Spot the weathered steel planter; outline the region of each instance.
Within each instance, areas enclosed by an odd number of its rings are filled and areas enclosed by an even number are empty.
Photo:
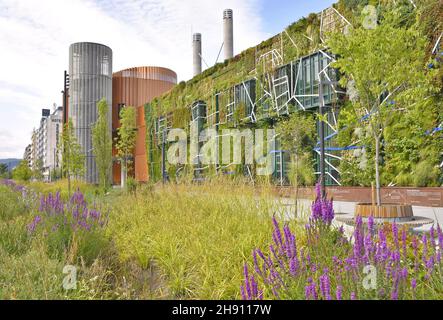
[[[383,204],[380,206],[373,205],[369,203],[360,203],[356,205],[355,211],[355,215],[367,218],[371,217],[378,218],[394,219],[397,218],[409,218],[413,217],[413,210],[411,205],[389,204]]]
[[[355,226],[355,217],[358,216],[362,217],[362,221],[365,226],[368,222],[369,218],[372,216],[376,224],[395,223],[406,226],[410,228],[414,228],[434,223],[433,219],[413,215],[413,210],[411,205],[389,204],[382,204],[381,206],[377,206],[370,203],[360,203],[356,205],[354,216],[337,217],[336,220],[351,226]]]

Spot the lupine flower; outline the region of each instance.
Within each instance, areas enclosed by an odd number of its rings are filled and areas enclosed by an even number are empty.
[[[355,292],[351,292],[350,296],[350,300],[357,300],[357,296]]]

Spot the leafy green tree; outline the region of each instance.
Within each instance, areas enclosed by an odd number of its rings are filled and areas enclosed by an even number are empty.
[[[108,189],[110,182],[112,162],[112,144],[111,129],[109,125],[109,108],[106,99],[102,98],[97,105],[98,113],[98,118],[92,130],[92,141],[94,153],[96,158],[95,159],[99,175],[99,180],[104,192]]]
[[[122,171],[121,187],[124,188],[126,187],[126,183],[128,171],[128,167],[131,163],[130,158],[133,154],[136,142],[137,127],[136,126],[136,115],[135,108],[131,106],[127,106],[122,108],[120,112],[120,126],[117,130],[116,146],[121,165]]]
[[[32,171],[29,167],[28,163],[26,160],[22,160],[17,167],[13,170],[12,175],[13,179],[18,180],[24,181],[28,181],[31,179],[32,175]]]
[[[32,178],[39,181],[43,180],[43,161],[42,159],[38,159],[33,163],[32,172]]]
[[[276,131],[281,148],[290,152],[291,164],[290,168],[289,179],[296,189],[295,202],[296,200],[296,211],[298,207],[297,203],[299,186],[306,185],[313,185],[315,180],[313,166],[312,151],[315,145],[315,120],[311,114],[298,112],[297,113],[291,114],[290,117],[278,123],[276,127]]]
[[[8,171],[8,166],[6,164],[2,163],[0,163],[0,176],[1,178],[5,178],[7,177],[9,172]]]
[[[424,67],[427,39],[420,32],[416,24],[408,28],[398,25],[399,13],[393,10],[389,12],[384,12],[382,21],[373,29],[361,28],[350,30],[348,34],[335,34],[329,38],[328,44],[332,52],[339,57],[335,65],[345,76],[341,80],[343,86],[350,84],[355,88],[357,93],[354,97],[353,105],[355,114],[359,117],[370,114],[368,121],[361,121],[362,126],[371,134],[375,147],[375,156],[374,156],[377,205],[381,205],[380,187],[380,173],[381,145],[385,129],[394,115],[409,112],[411,105],[426,98],[433,93],[433,89],[430,72],[426,73]]]
[[[62,155],[62,172],[66,177],[68,181],[68,191],[69,197],[71,194],[71,179],[74,178],[75,179],[80,177],[84,173],[85,167],[85,157],[77,140],[74,134],[72,121],[70,119],[69,122],[64,125],[62,136],[61,143],[58,147],[59,151]]]

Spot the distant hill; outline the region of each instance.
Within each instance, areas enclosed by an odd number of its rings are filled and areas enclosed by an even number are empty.
[[[8,170],[11,171],[17,166],[22,159],[0,159],[0,164],[3,163],[7,165],[8,166]]]

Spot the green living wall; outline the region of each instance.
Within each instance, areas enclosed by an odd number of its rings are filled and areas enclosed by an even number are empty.
[[[284,138],[277,144],[276,161],[284,161],[283,172],[285,183],[294,183],[294,172],[304,172],[299,175],[305,179],[296,179],[298,184],[312,184],[315,179],[310,179],[318,169],[318,154],[314,151],[318,146],[318,91],[318,72],[330,62],[325,56],[334,56],[320,40],[329,34],[320,32],[322,15],[312,14],[287,27],[283,32],[241,53],[235,57],[206,70],[201,74],[186,82],[181,82],[170,91],[145,107],[147,130],[147,155],[150,178],[155,181],[161,179],[161,147],[162,135],[165,128],[183,128],[189,132],[189,124],[193,117],[192,111],[197,102],[203,105],[205,119],[200,127],[214,127],[218,130],[229,128],[275,128],[280,135],[292,135],[296,126],[305,126],[307,132],[316,132],[313,139],[309,139],[290,148]],[[394,117],[384,134],[383,147],[382,180],[384,185],[433,186],[442,185],[442,172],[440,168],[442,145],[441,132],[433,130],[443,121],[441,92],[427,101],[405,117]],[[332,90],[329,85],[323,87],[328,121],[326,146],[328,150],[328,184],[357,185],[369,186],[374,179],[374,169],[371,161],[374,152],[373,143],[357,126],[349,125],[353,120],[358,124],[360,119],[351,112],[352,104],[346,95],[339,93],[345,89]],[[422,27],[420,31],[427,35],[429,42],[427,60],[423,64],[432,64],[432,68],[438,70],[435,81],[440,88],[442,79],[440,51],[436,54],[431,52],[441,30],[441,7],[437,0],[415,0],[416,9],[409,1],[381,1],[341,0],[333,6],[354,28],[360,28],[365,17],[363,9],[368,4],[376,5],[381,19],[385,10],[390,10],[394,4],[402,16],[402,28],[408,28],[418,19]],[[194,168],[166,165],[170,177],[177,176],[195,178]],[[289,77],[288,84],[292,93],[286,99],[285,92],[270,79],[277,79],[285,76]],[[223,172],[235,175],[250,175],[245,167],[226,168]],[[338,14],[334,14],[337,23],[331,32],[342,32],[345,24]],[[333,81],[340,77],[333,68],[328,68],[327,73]],[[359,148],[345,149],[355,141],[356,134],[360,139]],[[273,52],[277,52],[278,65],[270,63]],[[274,177],[277,182],[282,182],[277,169]],[[204,174],[215,173],[215,168],[208,168]],[[266,90],[273,90],[273,96],[266,96]],[[295,154],[297,149],[303,149],[303,155]],[[314,122],[306,121],[306,115],[312,118]],[[303,166],[294,171],[295,164]],[[291,117],[293,124],[286,125]],[[301,79],[304,84],[294,83]]]

